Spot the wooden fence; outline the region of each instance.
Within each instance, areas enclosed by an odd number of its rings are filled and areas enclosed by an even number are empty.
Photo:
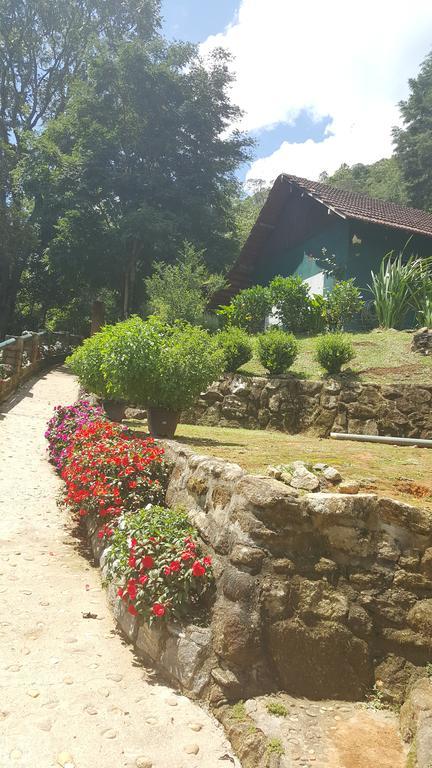
[[[14,392],[21,383],[43,368],[63,362],[69,352],[81,342],[82,338],[72,334],[59,332],[39,331],[37,332],[25,332],[20,336],[7,336],[5,340],[0,343],[0,402]]]

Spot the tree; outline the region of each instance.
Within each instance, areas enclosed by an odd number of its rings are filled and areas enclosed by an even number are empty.
[[[196,249],[192,244],[185,242],[175,263],[171,264],[163,262],[155,263],[152,274],[145,282],[148,299],[148,307],[151,312],[157,315],[165,322],[172,324],[179,320],[195,325],[201,325],[204,321],[206,307],[211,296],[224,285],[224,278],[219,275],[210,273],[204,261],[203,252]]]
[[[238,252],[242,248],[248,238],[261,210],[267,199],[270,189],[263,180],[256,180],[245,185],[240,196],[237,197],[234,201],[235,233],[235,238],[238,244]]]
[[[148,276],[155,260],[174,261],[181,243],[187,240],[206,250],[207,262],[213,266],[230,261],[234,245],[226,233],[233,229],[232,198],[236,185],[234,170],[247,159],[250,141],[236,129],[227,135],[229,128],[241,113],[229,100],[230,75],[228,54],[218,49],[204,65],[194,46],[187,44],[169,45],[160,38],[144,43],[137,40],[119,46],[115,56],[106,48],[101,49],[89,68],[86,81],[77,84],[63,114],[49,124],[43,134],[32,141],[29,161],[23,169],[24,188],[36,201],[35,213],[51,269],[58,272],[74,291],[83,284],[93,286],[95,291],[104,286],[121,288],[125,316],[142,303],[142,277]]]
[[[73,83],[86,75],[88,64],[101,42],[109,49],[116,50],[119,41],[136,39],[149,40],[156,35],[159,25],[159,0],[76,0],[0,0],[0,222],[2,241],[0,256],[0,339],[8,327],[13,313],[21,276],[31,257],[36,235],[31,216],[31,205],[16,182],[14,171],[26,152],[28,132],[39,132],[48,119],[61,113],[67,104]]]
[[[416,207],[432,211],[432,52],[426,58],[421,67],[417,78],[409,80],[410,93],[408,99],[399,103],[404,127],[394,129],[393,133],[396,150],[396,156],[402,170],[407,187],[410,203]]]
[[[407,203],[407,191],[400,167],[396,157],[382,159],[370,165],[360,163],[350,166],[345,163],[338,168],[333,175],[323,172],[320,176],[320,181],[344,190],[366,194],[372,197],[405,204]]]

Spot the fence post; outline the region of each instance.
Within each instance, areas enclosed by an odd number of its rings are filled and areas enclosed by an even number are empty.
[[[34,332],[33,334],[32,332],[33,340],[31,352],[31,362],[33,366],[36,362],[37,362],[39,354],[39,346],[40,338],[38,333]]]
[[[14,343],[4,349],[3,354],[3,362],[6,364],[11,366],[13,371],[12,375],[19,375],[22,365],[22,358],[24,346],[24,338],[16,338]]]

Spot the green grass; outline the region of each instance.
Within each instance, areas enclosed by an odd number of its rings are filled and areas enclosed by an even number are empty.
[[[406,502],[432,510],[432,481],[431,477],[432,449],[393,446],[381,444],[367,444],[350,441],[340,441],[317,438],[307,434],[290,435],[280,432],[188,425],[180,424],[176,433],[176,440],[185,444],[198,453],[205,453],[237,463],[249,472],[256,474],[265,473],[268,465],[288,464],[295,460],[302,460],[307,463],[326,462],[340,471],[344,478],[361,481],[362,490],[401,499]]]
[[[266,703],[266,708],[268,713],[280,717],[285,717],[288,715],[288,711],[286,707],[280,702],[272,700]]]
[[[356,355],[349,367],[353,375],[358,376],[361,380],[382,383],[401,381],[412,383],[430,383],[432,379],[432,357],[426,357],[411,351],[412,333],[405,331],[386,330],[388,331],[375,330],[368,332],[347,334],[353,344]],[[299,342],[299,354],[290,372],[303,378],[318,379],[323,375],[323,371],[314,358],[317,337],[300,337]],[[250,375],[265,375],[266,371],[261,365],[255,352],[253,359],[239,370]],[[254,339],[254,347],[256,350],[256,340]]]
[[[247,713],[245,707],[244,701],[241,700],[235,704],[231,707],[231,711],[230,715],[232,719],[238,722],[244,722],[247,718]]]

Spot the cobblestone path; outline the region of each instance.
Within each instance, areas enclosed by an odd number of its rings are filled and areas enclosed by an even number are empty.
[[[61,370],[56,370],[24,386],[12,400],[0,407],[0,767],[22,768],[148,768],[216,768],[235,764],[223,733],[214,720],[199,706],[153,679],[152,673],[140,664],[116,631],[101,586],[99,574],[79,552],[79,541],[74,537],[68,516],[55,505],[61,482],[47,462],[45,454],[44,428],[55,404],[73,402],[78,392],[74,378]],[[95,619],[83,618],[87,611],[97,615]]]

